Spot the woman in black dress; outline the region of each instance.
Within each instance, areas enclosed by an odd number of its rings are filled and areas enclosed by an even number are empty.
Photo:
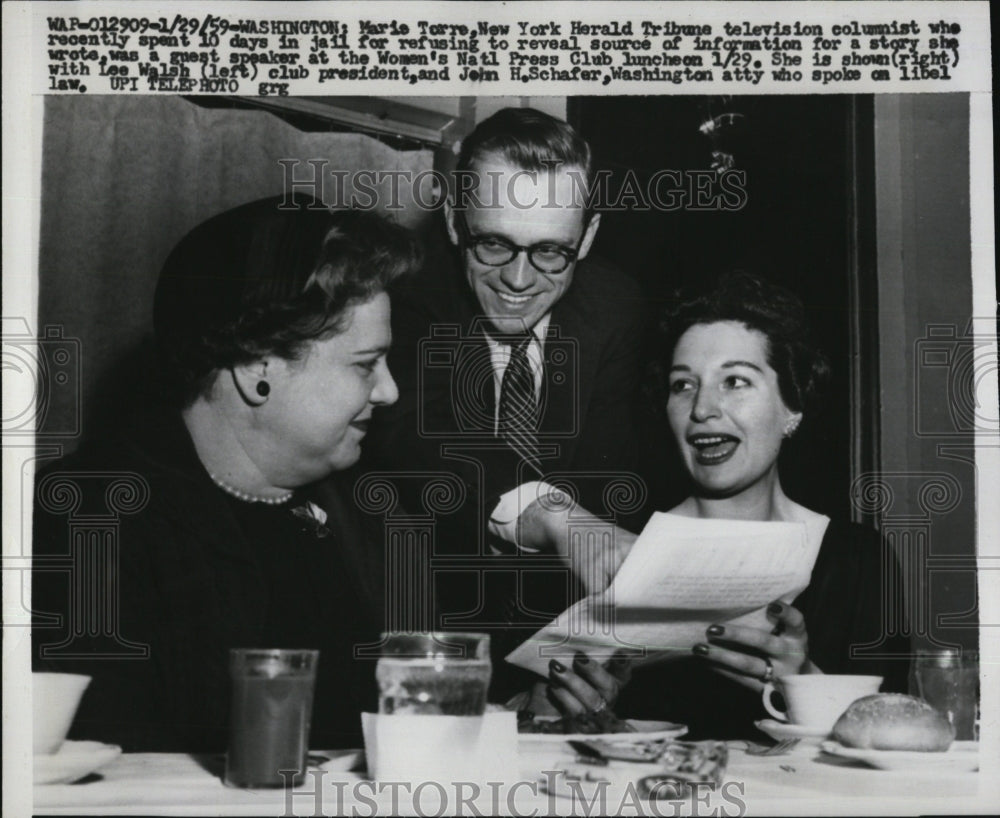
[[[896,565],[876,531],[821,515],[789,499],[782,487],[777,460],[785,440],[795,434],[828,371],[822,356],[808,344],[803,306],[793,294],[746,274],[724,278],[711,293],[683,302],[666,321],[658,381],[670,429],[692,484],[692,493],[669,512],[687,517],[804,522],[815,556],[809,586],[793,600],[775,600],[767,609],[767,628],[721,623],[712,624],[690,658],[637,668],[622,690],[622,673],[609,674],[589,661],[550,667],[549,689],[566,711],[599,710],[616,697],[620,715],[665,718],[688,724],[691,738],[757,737],[753,722],[766,717],[759,695],[764,682],[781,675],[816,673],[883,675],[883,690],[906,692],[909,646],[899,627],[890,633],[887,625],[902,622]],[[887,601],[898,609],[886,617]]]
[[[132,410],[118,427],[40,474],[36,483],[34,605],[35,669],[92,675],[70,736],[114,742],[129,750],[222,750],[229,704],[228,650],[239,646],[320,649],[312,734],[313,746],[360,746],[360,711],[375,703],[374,664],[354,661],[354,647],[377,641],[383,626],[382,521],[362,514],[337,476],[356,462],[372,413],[398,397],[384,358],[391,342],[387,285],[418,265],[416,246],[407,232],[371,213],[328,210],[312,199],[275,197],[232,209],[197,226],[177,244],[164,265],[156,292],[154,317],[158,364],[151,373],[168,399]],[[89,514],[106,514],[115,510],[113,539],[99,548],[87,537]],[[93,559],[107,576],[96,601],[107,610],[88,609]],[[127,487],[124,502],[114,487]]]

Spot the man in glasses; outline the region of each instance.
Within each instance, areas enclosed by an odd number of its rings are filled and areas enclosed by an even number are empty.
[[[569,124],[536,110],[507,108],[485,120],[463,141],[451,194],[443,212],[449,246],[437,253],[432,243],[423,270],[393,291],[393,343],[388,362],[400,388],[400,400],[379,417],[368,442],[381,467],[396,472],[408,512],[425,511],[428,474],[445,472],[460,479],[463,497],[457,508],[437,509],[433,569],[439,625],[482,631],[502,626],[505,632],[494,632],[494,672],[504,675],[496,659],[562,610],[581,582],[588,589],[603,582],[582,567],[572,582],[559,569],[558,544],[527,510],[551,497],[549,486],[562,485],[581,505],[601,515],[622,510],[608,507],[606,488],[615,479],[633,480],[632,400],[637,385],[641,306],[638,288],[628,277],[588,258],[601,218],[587,209],[593,170],[589,146]]]

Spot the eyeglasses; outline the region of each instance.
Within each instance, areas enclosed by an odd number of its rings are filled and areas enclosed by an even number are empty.
[[[558,274],[564,272],[577,258],[583,239],[583,235],[575,248],[571,248],[549,242],[544,242],[529,246],[519,245],[497,236],[476,236],[471,233],[465,219],[464,214],[456,212],[456,222],[459,226],[465,243],[472,251],[476,259],[484,265],[498,267],[512,262],[521,252],[526,252],[531,265],[540,272],[547,274]]]

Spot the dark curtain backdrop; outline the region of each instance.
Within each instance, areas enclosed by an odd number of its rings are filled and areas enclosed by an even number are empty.
[[[669,169],[683,174],[711,172],[713,149],[731,153],[734,169],[745,173],[745,200],[739,209],[695,207],[690,192],[683,208],[667,211],[656,207],[604,213],[593,251],[611,258],[639,279],[645,290],[651,319],[655,321],[674,303],[677,290],[707,282],[728,271],[740,269],[756,273],[795,292],[805,304],[815,342],[831,360],[833,379],[821,403],[809,412],[795,439],[783,449],[781,467],[784,488],[795,500],[824,513],[850,517],[850,323],[848,289],[851,272],[849,207],[855,181],[852,171],[850,97],[840,96],[698,97],[660,96],[652,97],[582,97],[571,100],[568,116],[594,148],[596,166],[612,172],[611,190],[621,190],[632,173],[644,191],[656,172]],[[646,430],[649,480],[667,508],[687,495],[686,480],[662,420],[650,418]],[[720,124],[715,141],[703,129],[713,117]],[[857,183],[873,191],[873,178],[860,178]],[[873,264],[859,272],[874,282]]]

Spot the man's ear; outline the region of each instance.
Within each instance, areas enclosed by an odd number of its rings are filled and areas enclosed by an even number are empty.
[[[577,258],[581,260],[585,258],[589,252],[600,224],[600,213],[595,213],[591,218],[585,229],[584,235],[580,247]]]
[[[258,406],[266,402],[270,389],[270,384],[267,379],[268,363],[265,358],[245,364],[237,365],[231,368],[234,385],[242,398],[248,405]],[[267,386],[261,387],[261,383]]]
[[[442,206],[447,230],[450,240],[457,247],[459,243],[459,235],[455,223],[456,215],[451,197],[445,199]]]

